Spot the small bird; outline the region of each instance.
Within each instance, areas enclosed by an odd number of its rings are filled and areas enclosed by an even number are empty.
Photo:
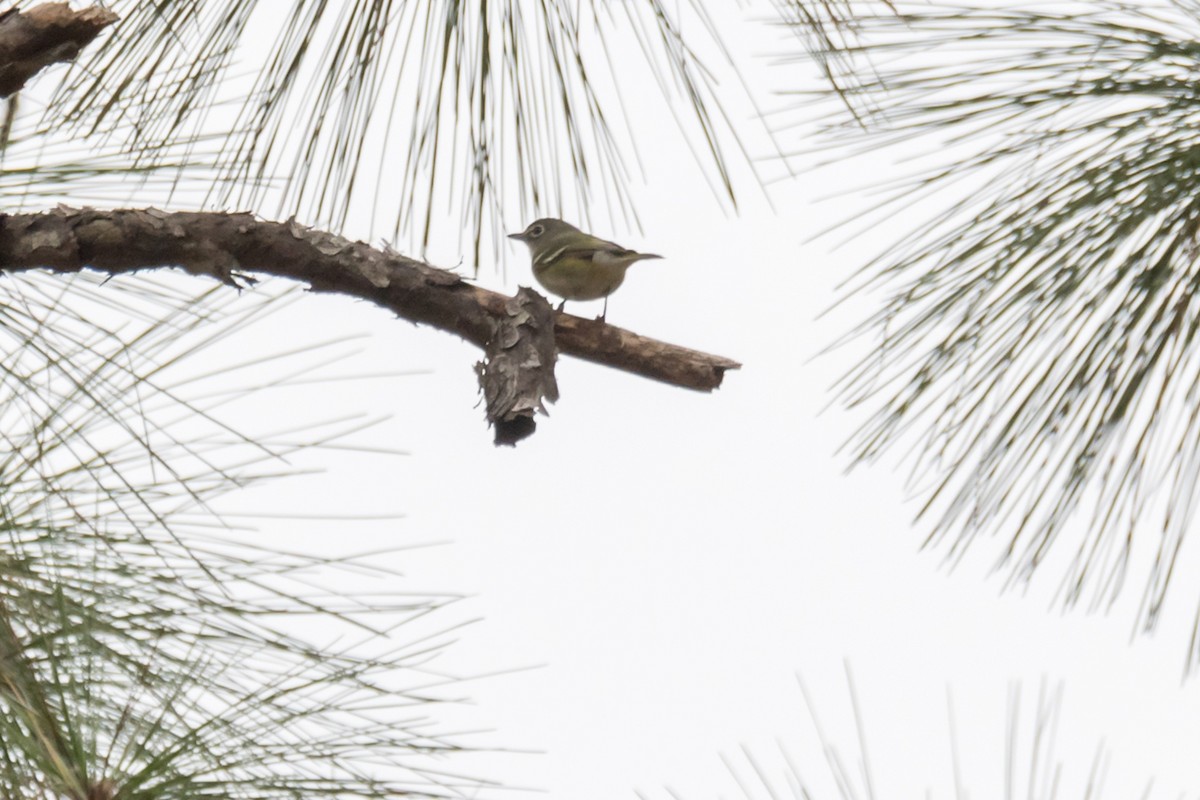
[[[638,260],[663,258],[659,255],[633,251],[583,232],[567,222],[553,218],[543,218],[531,223],[523,232],[510,234],[509,238],[524,242],[531,250],[533,274],[542,287],[563,299],[557,310],[562,311],[567,300],[583,301],[604,298],[605,302],[600,321],[606,318],[607,297],[622,284],[627,269]]]

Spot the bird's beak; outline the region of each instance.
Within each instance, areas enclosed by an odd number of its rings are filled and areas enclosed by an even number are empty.
[[[524,232],[519,232],[521,233],[516,233],[508,234],[508,238],[520,241],[524,240],[525,236]]]

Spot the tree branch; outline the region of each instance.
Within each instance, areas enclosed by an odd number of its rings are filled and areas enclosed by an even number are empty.
[[[384,249],[378,249],[296,223],[262,221],[247,213],[167,212],[155,209],[96,210],[61,207],[44,213],[0,215],[0,269],[13,271],[41,268],[70,273],[90,268],[113,274],[173,266],[236,286],[242,270],[300,280],[316,291],[338,293],[370,301],[410,321],[453,333],[485,350],[485,362],[478,368],[490,420],[496,427],[496,442],[511,444],[534,431],[533,415],[558,397],[553,372],[555,351],[685,388],[710,391],[720,386],[725,370],[740,368],[738,362],[650,339],[604,323],[550,311],[544,297],[524,289],[514,298],[475,286],[458,275]]]
[[[64,2],[41,4],[23,12],[12,8],[0,14],[0,98],[7,97],[21,90],[34,75],[52,64],[70,61],[106,27],[119,19],[115,13],[97,6],[74,11]]]

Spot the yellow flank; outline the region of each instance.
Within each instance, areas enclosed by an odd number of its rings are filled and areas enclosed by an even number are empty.
[[[534,264],[533,273],[538,282],[548,291],[566,300],[583,301],[599,299],[608,296],[622,284],[629,266],[639,260],[658,257],[648,254],[629,253],[627,258],[604,258],[594,251],[565,254],[547,264]]]

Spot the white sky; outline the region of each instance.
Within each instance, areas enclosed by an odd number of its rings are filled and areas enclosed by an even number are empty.
[[[1137,796],[1154,775],[1165,797],[1197,785],[1196,683],[1180,684],[1189,607],[1155,638],[1129,641],[1130,606],[1107,617],[1047,613],[1054,576],[1030,596],[999,595],[999,580],[986,578],[989,550],[948,576],[935,553],[922,554],[898,473],[880,465],[844,474],[845,460],[833,452],[853,428],[853,418],[836,408],[820,413],[841,363],[837,357],[808,360],[837,326],[811,321],[832,296],[829,283],[852,264],[817,247],[801,247],[793,222],[758,209],[734,221],[700,205],[687,211],[648,200],[647,228],[670,259],[634,274],[610,305],[611,319],[635,330],[739,358],[747,365],[712,396],[688,393],[571,360],[560,363],[561,399],[533,437],[513,450],[493,448],[475,404],[474,350],[439,333],[415,330],[359,305],[322,298],[295,310],[374,332],[358,368],[432,369],[354,398],[354,407],[396,416],[379,440],[409,450],[408,458],[359,458],[344,469],[319,456],[328,474],[275,487],[294,508],[403,510],[405,518],[345,540],[365,550],[383,543],[445,543],[402,558],[408,588],[471,594],[449,616],[480,621],[461,632],[442,664],[461,676],[525,666],[535,669],[477,680],[461,688],[477,705],[462,724],[496,729],[480,741],[542,753],[482,760],[488,774],[563,798],[664,797],[666,785],[688,798],[740,797],[717,755],[748,746],[783,779],[776,737],[793,753],[816,788],[828,787],[795,677],[801,673],[834,740],[853,758],[855,740],[842,663],[848,660],[856,678],[878,795],[954,797],[945,692],[953,692],[965,784],[975,797],[1001,797],[1007,695],[1012,681],[1024,681],[1020,753],[1027,753],[1038,684],[1066,683],[1058,755],[1068,764],[1060,797],[1081,797],[1096,746],[1103,740],[1114,754],[1106,797]],[[805,198],[781,197],[781,209]]]
[[[909,223],[899,218],[839,250],[809,236],[868,202],[864,195],[824,200],[835,192],[899,172],[885,157],[844,162],[771,188],[772,207],[752,193],[736,219],[719,208],[676,141],[665,135],[640,142],[647,171],[632,189],[646,232],[599,228],[594,233],[667,258],[637,266],[610,303],[609,321],[643,334],[738,359],[744,364],[714,396],[690,393],[567,359],[559,365],[560,400],[532,438],[514,449],[495,449],[476,403],[475,350],[442,334],[418,329],[358,302],[310,297],[264,328],[267,344],[285,346],[291,325],[335,335],[368,330],[371,336],[343,371],[414,370],[424,375],[312,390],[303,412],[391,414],[373,440],[409,452],[405,457],[311,454],[297,464],[326,470],[250,493],[240,507],[319,514],[354,509],[403,512],[404,519],[337,527],[337,539],[355,549],[439,542],[404,556],[405,590],[467,594],[440,623],[477,619],[438,662],[449,673],[488,676],[445,691],[474,701],[469,708],[444,710],[455,726],[492,729],[475,744],[531,752],[464,757],[445,766],[574,800],[645,796],[741,797],[719,755],[749,774],[741,746],[757,755],[785,797],[781,742],[823,798],[834,796],[796,681],[802,674],[831,738],[852,765],[858,760],[843,665],[848,660],[855,677],[878,797],[955,797],[945,694],[952,691],[964,782],[971,797],[1003,797],[1005,710],[1012,681],[1024,683],[1017,775],[1025,775],[1038,684],[1066,685],[1056,754],[1065,762],[1059,797],[1081,797],[1098,743],[1111,750],[1105,797],[1137,797],[1154,777],[1155,796],[1174,797],[1200,788],[1200,685],[1180,682],[1192,598],[1176,591],[1177,612],[1154,638],[1129,639],[1138,584],[1110,616],[1047,613],[1056,575],[1046,572],[1028,596],[1000,594],[987,543],[950,575],[935,552],[919,554],[922,531],[909,525],[918,504],[904,499],[903,476],[886,463],[844,473],[848,461],[834,452],[861,419],[829,404],[829,387],[848,365],[849,352],[813,357],[869,307],[860,301],[815,322],[836,297],[834,286]],[[507,291],[531,282],[523,246],[513,245],[505,285],[484,266],[481,282]],[[759,28],[729,26],[732,49],[754,55],[782,48]],[[428,258],[452,266],[465,256],[457,241],[434,241]],[[635,114],[660,114],[653,96],[627,96]],[[294,535],[292,527],[263,523],[263,537]],[[568,309],[598,314],[599,304]]]

